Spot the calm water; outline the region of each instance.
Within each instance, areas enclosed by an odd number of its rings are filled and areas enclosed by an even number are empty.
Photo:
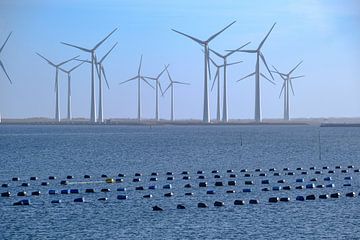
[[[111,126],[1,126],[0,127],[0,183],[10,183],[9,188],[0,188],[1,192],[9,191],[14,195],[22,189],[30,193],[38,189],[42,192],[42,196],[30,196],[33,206],[11,206],[15,202],[25,197],[0,198],[0,239],[103,239],[188,239],[317,239],[321,238],[342,239],[360,239],[360,197],[320,200],[300,202],[295,200],[296,195],[302,195],[340,192],[344,194],[351,191],[360,193],[360,175],[349,168],[349,173],[342,173],[337,168],[333,175],[324,170],[318,175],[308,167],[315,166],[320,169],[324,166],[334,169],[338,164],[345,170],[349,164],[360,169],[360,128],[322,128],[311,126]],[[322,178],[332,176],[335,188],[263,192],[261,180],[270,179],[270,185],[266,187],[289,185],[294,186],[310,183],[312,177],[319,179],[315,184],[328,184]],[[75,177],[71,182],[83,182],[84,173],[92,176],[91,181],[103,180],[101,174],[116,178],[119,173],[127,174],[123,183],[87,183],[60,186],[58,182],[70,174]],[[79,188],[81,193],[76,195],[47,195],[48,189],[60,189]],[[257,205],[233,206],[234,199],[257,199],[261,202]],[[290,197],[291,201],[287,203],[268,204],[268,198],[272,196]],[[132,183],[135,172],[143,173],[141,183]],[[158,182],[149,182],[151,172],[158,172]],[[164,174],[168,171],[173,172],[175,180],[169,182]],[[197,209],[197,202],[204,202],[209,205],[209,209]],[[212,206],[215,200],[223,201],[226,206],[219,208]],[[233,169],[238,178],[230,179],[226,169]],[[73,203],[73,198],[84,196],[86,203]],[[182,180],[181,171],[189,171],[190,180]],[[204,170],[205,180],[197,179],[197,170]],[[128,199],[123,201],[115,199],[118,194],[128,194]],[[209,188],[198,188],[199,181],[208,181]],[[156,204],[163,208],[164,212],[155,212],[150,208]],[[276,177],[268,170],[274,166],[281,175]],[[84,188],[94,188],[98,192],[93,194],[84,193]],[[222,179],[214,179],[213,169],[218,169]],[[294,176],[285,175],[285,166],[294,171]],[[296,167],[302,167],[310,174],[302,176]],[[247,179],[240,169],[247,169],[252,176]],[[214,187],[215,181],[224,181],[225,187]],[[256,168],[261,168],[267,177],[259,177]],[[233,187],[226,184],[228,180],[237,180],[237,185]],[[184,211],[175,209],[180,202],[187,207]],[[65,202],[59,205],[49,203],[56,198]],[[173,189],[161,189],[165,183],[172,183]],[[255,184],[251,186],[244,185],[244,180],[252,180]],[[145,191],[134,191],[135,186],[145,186]],[[127,187],[127,192],[116,192],[117,187]],[[170,191],[174,193],[173,197],[167,198],[162,195]],[[40,186],[40,181],[50,181],[50,186]],[[149,185],[157,185],[158,190],[146,190]],[[110,193],[100,193],[100,188],[110,188]],[[305,178],[305,183],[295,183],[296,178]],[[30,187],[20,187],[21,182],[30,182]],[[243,188],[252,188],[252,193],[242,193]],[[208,189],[216,190],[214,195],[205,194]],[[143,199],[142,195],[153,194],[152,199]],[[96,199],[107,196],[108,202],[101,202]],[[38,181],[28,181],[31,176],[39,177]],[[12,177],[21,177],[19,182],[10,181]],[[192,191],[195,196],[184,196],[185,192]],[[344,176],[353,176],[352,181],[345,181]],[[193,185],[192,189],[183,188],[186,183]],[[286,184],[277,184],[278,179],[284,179]],[[57,176],[56,180],[47,180],[50,175]],[[227,194],[228,189],[234,189],[237,193]],[[351,187],[344,187],[343,183],[351,183]],[[322,154],[319,160],[319,148]]]

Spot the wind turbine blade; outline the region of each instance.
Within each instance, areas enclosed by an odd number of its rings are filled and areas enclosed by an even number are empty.
[[[70,59],[65,61],[58,64],[56,65],[59,66],[60,66],[73,60],[74,60],[80,56],[79,54],[78,56],[76,56]]]
[[[293,71],[295,71],[296,68],[300,65],[302,65],[300,64],[304,61],[300,61],[288,74],[290,75]]]
[[[52,62],[40,54],[36,52],[36,54],[46,61],[49,62],[47,63],[51,65],[55,67],[57,66]]]
[[[299,76],[292,77],[289,79],[293,79],[305,77],[305,75],[303,75]]]
[[[156,79],[159,79],[161,76],[165,71],[168,67],[170,65],[166,65],[168,66],[165,66],[163,70],[158,74]]]
[[[181,32],[174,29],[171,30],[177,33],[187,37],[200,44],[201,45],[205,44],[205,41],[200,40],[196,38]]]
[[[60,43],[71,47],[73,47],[79,49],[86,52],[91,52],[91,49],[87,49],[82,47],[67,43],[63,42]]]
[[[12,84],[12,82],[6,70],[5,69],[5,68],[1,60],[0,61],[0,65],[4,72],[11,84]]]
[[[173,83],[185,85],[190,85],[190,83],[183,82],[175,81]]]
[[[151,88],[156,89],[143,77],[141,77],[142,80],[148,84]]]
[[[101,65],[102,74],[103,74],[105,81],[106,84],[108,89],[110,89],[108,81],[106,76],[104,67]]]
[[[169,72],[167,68],[166,67],[166,71],[169,79],[171,83],[173,82]]]
[[[157,80],[157,78],[146,76],[142,76],[145,78],[152,80]]]
[[[293,96],[295,96],[293,87],[291,79],[289,80],[291,89],[293,94]]]
[[[107,35],[104,39],[97,43],[93,49],[91,50],[95,50],[105,41],[118,29],[116,27],[112,32]]]
[[[101,70],[100,67],[101,69],[101,64],[99,64],[97,60],[97,56],[94,54],[94,58],[96,71],[99,79],[101,78],[101,72],[100,74]]]
[[[89,60],[75,59],[73,60],[82,62],[86,63],[84,62],[89,63],[91,64],[91,61]]]
[[[166,88],[164,92],[162,92],[162,96],[164,96],[164,95],[170,87],[172,84],[173,83],[170,83],[167,88]]]
[[[68,71],[71,72],[82,65],[83,63],[84,65],[85,61],[82,61],[81,63],[75,66]]]
[[[133,77],[129,79],[119,83],[119,85],[123,84],[130,81],[134,80],[138,78],[138,76],[134,76],[136,77]]]
[[[211,55],[208,56],[210,60],[215,67],[219,67],[216,63],[210,56]],[[212,51],[212,50],[211,49],[211,51]]]
[[[213,35],[209,38],[208,39],[206,42],[210,42],[212,40],[217,36],[220,34],[236,22],[237,21],[234,21],[228,25],[220,31]]]
[[[157,83],[159,86],[161,93],[163,92],[162,89],[160,82],[157,82]]]
[[[102,63],[105,59],[116,46],[118,43],[117,41],[110,50],[103,56],[99,62],[100,63]]]
[[[252,53],[256,53],[258,51],[256,50],[237,50],[236,52]],[[225,50],[228,52],[232,52],[235,50]]]
[[[239,61],[235,62],[226,64],[226,66],[229,66],[241,63],[244,61]]]
[[[59,70],[63,72],[68,74],[70,71],[66,71],[66,70],[60,67],[59,66]]]
[[[0,49],[0,54],[1,52],[9,39],[12,33],[11,31],[8,36]]]
[[[141,68],[142,64],[142,59],[143,55],[141,55],[141,57],[138,70],[138,75],[140,75]]]
[[[285,80],[284,82],[281,89],[279,96],[279,98],[280,98],[285,87],[285,82],[286,84]]]
[[[222,58],[226,57],[217,52],[212,49],[209,48],[209,50],[219,57]]]
[[[271,72],[277,73],[285,82],[286,78],[286,74],[279,72],[272,64],[272,68],[273,67],[275,71],[273,71]]]
[[[276,24],[276,22],[275,22],[265,37],[259,45],[258,50],[260,50],[266,40],[275,26]]]
[[[219,73],[219,67],[216,72],[216,75],[215,75],[211,89],[212,92],[214,86],[217,79],[217,77]]]
[[[254,75],[255,75],[255,72],[252,73],[236,81],[238,82]]]
[[[206,58],[207,64],[209,78],[209,81],[211,81],[211,71],[209,57],[209,50],[207,54],[207,60]]]
[[[227,57],[240,50],[251,43],[252,42],[247,42],[247,43],[236,49],[231,51],[227,54],[224,56]]]
[[[260,75],[274,85],[275,85],[275,82],[272,81],[262,73],[260,73]]]
[[[265,58],[261,52],[260,51],[260,56],[269,73],[272,79],[274,80],[274,78],[266,62]]]

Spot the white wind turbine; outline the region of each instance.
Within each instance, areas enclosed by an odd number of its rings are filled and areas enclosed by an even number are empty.
[[[289,98],[289,85],[294,96],[294,92],[292,82],[293,79],[305,77],[304,75],[292,77],[291,75],[303,61],[300,61],[291,71],[286,74],[279,72],[273,65],[274,71],[273,72],[277,73],[283,80],[284,81],[280,92],[279,98],[280,98],[283,91],[284,91],[284,120],[288,121],[290,119],[289,116],[289,105],[290,107]]]
[[[75,59],[80,56],[77,56],[65,61],[58,64],[56,64],[52,62],[40,54],[39,53],[35,53],[43,59],[49,64],[54,67],[55,67],[56,71],[55,78],[55,90],[56,96],[55,115],[55,120],[58,122],[60,122],[60,110],[59,103],[60,105],[59,86],[58,75],[60,67],[61,66],[68,62],[69,62]]]
[[[0,58],[0,65],[3,71],[8,79],[10,83],[11,85],[12,83],[12,82],[6,70],[2,61],[1,60]],[[11,31],[8,36],[0,49],[0,55],[10,37],[12,33]],[[1,115],[1,111],[0,114],[0,122],[1,124],[1,119],[2,119]]]
[[[261,49],[266,40],[273,29],[276,23],[274,23],[270,30],[265,37],[261,42],[256,50],[238,50],[238,52],[252,53],[256,53],[256,61],[255,72],[252,73],[240,79],[239,81],[252,76],[255,75],[255,121],[258,122],[262,122],[261,105],[260,82],[260,76],[266,79],[270,82],[274,84],[276,84],[268,78],[262,73],[260,71],[260,57],[272,79],[274,80],[273,76],[267,64],[264,56],[262,52],[261,53]]]
[[[221,121],[221,111],[220,104],[221,106],[220,82],[220,69],[223,68],[224,68],[224,89],[226,88],[226,67],[229,66],[241,63],[242,61],[235,62],[231,63],[227,63],[226,60],[226,58],[224,58],[224,64],[220,65],[218,65],[210,56],[209,58],[212,63],[216,68],[216,72],[211,89],[211,91],[212,91],[216,81],[217,83],[217,120],[218,122]],[[226,111],[226,116],[225,120],[223,117],[223,121],[226,122],[228,121],[227,115],[227,110],[224,111],[224,109],[226,105],[226,103],[223,106],[223,113],[225,113]],[[224,90],[224,97],[224,101],[226,101],[225,98],[226,94],[226,90]],[[209,49],[212,51],[214,50]]]
[[[210,121],[209,101],[208,84],[208,76],[207,76],[209,69],[208,70],[209,64],[209,57],[208,59],[209,53],[209,48],[208,44],[216,37],[236,22],[237,21],[234,21],[228,25],[220,31],[215,34],[211,36],[206,40],[201,40],[186,34],[173,29],[172,28],[173,31],[191,39],[199,44],[204,47],[204,95],[203,116],[203,121],[207,123],[211,122]]]
[[[72,112],[71,95],[71,72],[73,71],[82,65],[84,62],[81,63],[68,70],[62,69],[64,68],[58,68],[62,71],[67,74],[68,80],[68,103],[67,120],[71,120],[72,118]]]
[[[157,83],[154,84],[156,84],[155,88],[156,94],[156,104],[155,117],[156,121],[159,121],[159,88],[162,93],[162,90],[161,85],[159,80],[162,75],[168,67],[170,65],[166,65],[163,70],[154,78],[155,77],[143,77],[145,78],[153,80]]]
[[[141,80],[142,80],[146,83],[151,87],[154,89],[154,87],[146,80],[144,76],[141,75],[142,58],[142,54],[141,57],[140,61],[137,75],[127,80],[120,83],[118,84],[123,84],[130,81],[134,80],[138,80],[138,113],[137,118],[139,122],[141,119]]]
[[[176,81],[173,81],[167,68],[167,67],[165,68],[170,82],[168,86],[162,94],[163,96],[166,93],[169,88],[171,88],[171,121],[174,121],[174,90],[174,84],[176,84],[191,85],[188,83]]]
[[[222,121],[224,122],[228,122],[228,106],[227,87],[227,75],[226,66],[228,65],[227,62],[227,58],[236,52],[251,43],[249,42],[235,50],[233,50],[224,55],[221,54],[211,49],[208,49],[211,51],[216,55],[221,58],[223,59],[223,64],[224,68],[223,73],[223,111]],[[220,86],[219,88],[220,82],[218,82],[218,98],[220,95]],[[220,119],[218,116],[218,121],[220,121]],[[221,107],[218,107],[218,111],[219,109]],[[219,100],[218,103],[219,105]]]
[[[96,65],[95,60],[96,62],[96,57],[95,53],[96,49],[110,37],[117,29],[116,27],[112,32],[107,35],[104,39],[97,43],[94,47],[90,49],[63,42],[61,42],[62,44],[79,49],[83,51],[87,52],[91,54],[91,106],[90,121],[94,123],[96,123],[96,112],[95,93],[95,72]]]

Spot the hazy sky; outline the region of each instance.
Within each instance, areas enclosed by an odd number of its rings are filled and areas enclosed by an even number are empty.
[[[203,55],[198,44],[171,31],[171,28],[205,39],[233,21],[238,22],[210,43],[210,47],[218,51],[236,48],[249,41],[253,42],[247,48],[255,48],[275,21],[277,24],[263,47],[263,51],[268,63],[286,73],[302,59],[304,64],[294,73],[307,76],[293,81],[295,96],[290,97],[290,117],[360,117],[360,2],[355,0],[323,0],[233,1],[229,0],[215,1],[166,1],[150,0],[102,1],[80,0],[43,1],[37,0],[0,0],[0,45],[4,42],[9,32],[14,32],[0,56],[14,84],[10,85],[4,74],[0,70],[0,112],[4,118],[18,118],[38,116],[53,118],[55,109],[54,79],[56,70],[34,54],[36,50],[57,63],[79,54],[84,58],[88,58],[87,54],[62,45],[60,40],[90,48],[116,27],[120,28],[97,52],[100,57],[116,42],[120,43],[104,63],[111,89],[104,89],[104,117],[136,118],[137,109],[137,85],[135,81],[124,85],[118,83],[136,75],[140,56],[143,53],[143,74],[153,76],[159,73],[165,64],[170,64],[170,71],[174,80],[190,82],[191,86],[175,86],[175,118],[202,118],[203,90]],[[229,119],[248,119],[254,117],[254,77],[237,83],[239,78],[255,71],[255,54],[234,54],[229,61],[243,60],[244,63],[228,68]],[[90,117],[90,66],[84,65],[73,73],[73,117]],[[262,112],[264,118],[281,118],[283,113],[283,100],[278,98],[283,81],[274,75],[277,85],[273,85],[265,80],[261,82],[262,98]],[[155,111],[155,91],[143,84],[143,118],[153,118]],[[66,94],[67,82],[65,73],[60,75],[61,103],[61,117],[66,117]],[[169,118],[170,108],[170,94],[160,99],[160,118]],[[216,90],[210,93],[210,109],[212,118],[216,118]],[[168,85],[168,79],[164,77],[160,80],[164,88]],[[70,68],[74,63],[65,66]],[[262,65],[263,72],[267,73]]]

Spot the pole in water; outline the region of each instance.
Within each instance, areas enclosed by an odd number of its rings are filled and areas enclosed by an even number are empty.
[[[320,131],[319,129],[318,135],[318,139],[319,153],[319,160],[321,160],[321,138]]]

